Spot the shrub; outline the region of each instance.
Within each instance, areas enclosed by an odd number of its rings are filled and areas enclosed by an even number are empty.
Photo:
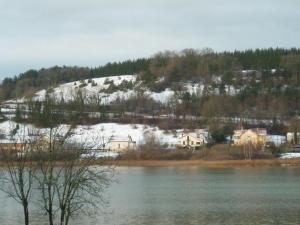
[[[109,85],[109,84],[113,83],[113,81],[108,79],[107,77],[104,82],[105,85]]]
[[[93,86],[97,86],[97,84],[93,79],[91,84],[92,88]]]
[[[83,87],[87,86],[87,82],[86,84],[84,80],[81,80],[80,83],[79,88],[83,88]]]
[[[119,89],[117,87],[113,82],[112,80],[109,84],[108,88],[102,90],[104,93],[111,94]]]

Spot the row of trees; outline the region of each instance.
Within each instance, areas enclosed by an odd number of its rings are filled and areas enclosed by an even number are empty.
[[[232,76],[239,75],[237,72],[244,70],[255,70],[266,75],[273,69],[277,69],[277,74],[291,75],[299,76],[299,72],[300,66],[299,62],[300,58],[300,49],[274,49],[262,49],[242,51],[227,52],[217,53],[210,49],[198,50],[188,49],[178,53],[169,51],[156,54],[150,61],[148,69],[143,71],[144,80],[149,81],[155,80],[156,77],[165,77],[165,82],[191,80],[197,81],[202,80],[205,82],[210,82],[213,75],[220,75],[231,74]]]
[[[0,95],[2,99],[12,98],[19,96],[28,95],[37,90],[57,85],[62,83],[91,78],[111,75],[132,74],[140,73],[142,80],[151,85],[156,89],[163,88],[171,82],[188,80],[197,81],[201,80],[205,83],[211,83],[214,75],[223,75],[223,84],[237,84],[240,77],[238,71],[245,70],[256,70],[260,73],[264,74],[263,79],[264,85],[272,83],[279,79],[271,79],[279,76],[285,80],[281,83],[292,85],[299,85],[300,79],[300,49],[263,49],[217,53],[210,49],[197,50],[187,49],[179,53],[170,51],[159,53],[148,59],[143,58],[135,60],[128,60],[123,62],[111,63],[95,68],[69,67],[60,67],[56,66],[48,69],[34,70],[30,70],[13,78],[8,78],[4,79],[0,88]],[[158,85],[153,83],[158,77],[163,77],[165,80]],[[271,69],[276,69],[276,74],[269,73]]]

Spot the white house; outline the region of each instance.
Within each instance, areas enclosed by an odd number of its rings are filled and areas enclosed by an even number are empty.
[[[179,145],[182,147],[193,148],[193,149],[204,145],[205,144],[209,143],[210,139],[211,140],[209,132],[203,129],[198,129],[193,132],[183,132],[181,136],[179,138]]]
[[[128,137],[124,137],[112,136],[111,140],[110,141],[110,150],[116,152],[120,152],[130,150],[135,150],[136,148],[136,142],[132,140],[131,136],[128,135]]]
[[[289,143],[296,144],[300,142],[300,132],[288,132],[286,136],[288,144]],[[297,140],[294,139],[297,138]]]

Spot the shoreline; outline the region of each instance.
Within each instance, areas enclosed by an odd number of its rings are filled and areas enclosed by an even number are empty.
[[[192,167],[215,168],[219,168],[242,167],[269,167],[278,166],[291,167],[295,166],[296,167],[300,166],[300,158],[296,159],[277,159],[255,160],[210,160],[212,161],[206,160],[126,160],[104,161],[104,165],[110,165],[118,167]]]
[[[88,162],[78,161],[78,166],[82,163],[87,163],[92,166],[102,166],[125,167],[188,167],[211,168],[222,168],[257,167],[300,167],[300,158],[296,158],[294,159],[267,159],[245,160],[203,160],[199,159],[195,160],[124,160],[102,159],[98,159]],[[61,166],[65,163],[62,161],[54,161],[55,166]],[[0,167],[5,167],[6,163],[0,160]],[[35,162],[28,162],[28,166],[36,165]]]

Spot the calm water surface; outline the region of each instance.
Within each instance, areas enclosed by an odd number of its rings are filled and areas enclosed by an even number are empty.
[[[258,225],[267,224],[300,225],[300,168],[236,168],[208,169],[192,167],[178,168],[137,168],[117,168],[117,176],[118,182],[113,184],[104,195],[110,202],[109,206],[102,210],[97,217],[81,216],[73,220],[71,224],[76,225],[86,224],[125,225],[190,225],[194,224],[225,225]],[[0,197],[0,225],[12,225],[23,224],[21,208],[13,201],[7,198],[1,192]],[[33,225],[45,225],[45,217],[36,211],[32,216]]]

